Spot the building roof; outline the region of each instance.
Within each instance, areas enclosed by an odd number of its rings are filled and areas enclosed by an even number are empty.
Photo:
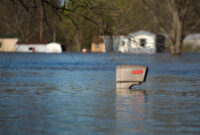
[[[200,33],[193,33],[188,35],[187,35],[184,40],[200,40]]]
[[[16,44],[27,45],[35,45],[48,44],[48,42],[19,42]]]
[[[95,37],[92,39],[92,43],[99,44],[100,43],[104,43],[104,38],[100,36],[99,37]]]
[[[9,36],[0,36],[0,39],[16,39],[17,37],[16,36],[12,36],[8,35]]]
[[[156,35],[150,32],[144,31],[142,30],[137,32],[131,33],[130,32],[129,36],[134,36],[132,37],[136,36],[141,35],[146,35],[150,36],[155,37]]]

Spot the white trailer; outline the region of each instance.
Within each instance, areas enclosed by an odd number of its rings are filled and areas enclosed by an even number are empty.
[[[16,52],[20,52],[31,53],[62,53],[62,49],[60,44],[56,43],[18,43],[17,46]]]

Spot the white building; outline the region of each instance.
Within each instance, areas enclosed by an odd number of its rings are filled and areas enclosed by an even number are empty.
[[[16,52],[21,52],[36,53],[62,53],[62,49],[60,44],[56,43],[18,43],[17,46]]]
[[[193,47],[193,48],[197,48],[200,47],[200,33],[193,33],[188,35],[187,35],[184,40],[184,44],[187,45],[189,45]]]
[[[119,39],[119,44],[118,42],[119,46],[118,47],[118,51],[124,53],[128,53],[129,51],[129,46],[130,46],[129,42],[129,38],[126,36],[120,36]]]
[[[156,52],[156,35],[149,32],[143,31],[139,31],[139,32],[128,34],[130,35],[124,36],[120,36],[118,48],[118,51],[124,53],[140,53],[155,54]]]

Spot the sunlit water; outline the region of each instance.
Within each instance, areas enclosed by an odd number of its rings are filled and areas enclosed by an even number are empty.
[[[42,135],[102,135],[106,134],[117,135],[160,135],[164,134],[169,135],[200,135],[200,54],[184,54],[180,57],[167,54],[150,55],[106,54],[13,54],[10,62],[11,55],[7,53],[0,53],[0,70],[3,77],[0,81],[0,135],[29,135],[33,134]],[[149,71],[146,82],[139,86],[132,87],[135,90],[115,90],[115,67],[120,64],[133,64],[146,65],[149,67]],[[9,64],[7,71],[3,68]]]

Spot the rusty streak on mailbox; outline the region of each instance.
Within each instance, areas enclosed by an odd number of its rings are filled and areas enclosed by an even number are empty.
[[[148,68],[146,66],[132,65],[119,65],[121,66],[117,66],[116,71],[116,88],[119,89],[129,89],[134,85],[138,85],[145,81],[147,73]]]

